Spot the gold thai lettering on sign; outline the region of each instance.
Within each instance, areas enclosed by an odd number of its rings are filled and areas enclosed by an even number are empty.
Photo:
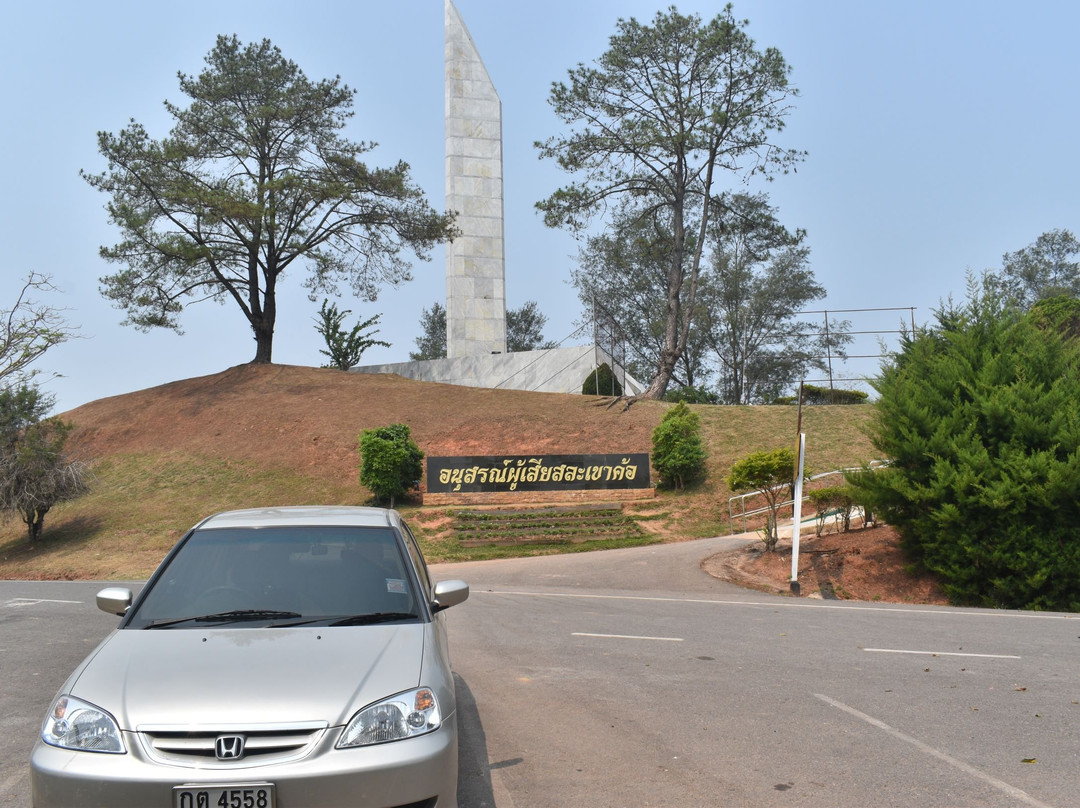
[[[484,490],[506,491],[567,489],[647,487],[649,462],[647,453],[629,455],[574,455],[429,458],[428,491],[456,492]],[[644,469],[641,482],[629,485],[639,477],[638,469]]]

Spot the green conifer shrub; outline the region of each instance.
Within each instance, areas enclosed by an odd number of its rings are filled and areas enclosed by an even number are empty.
[[[874,446],[893,462],[887,468],[848,475],[857,498],[898,529],[914,561],[942,576],[945,590],[953,602],[995,607],[1079,611],[1080,607],[1080,411],[1080,352],[1074,339],[1003,306],[994,296],[973,294],[965,306],[943,305],[934,325],[904,336],[900,350],[873,384],[879,395],[870,434]]]
[[[679,403],[667,411],[652,433],[652,464],[659,476],[659,485],[679,489],[705,478],[707,453],[700,435],[700,418],[684,403]]]

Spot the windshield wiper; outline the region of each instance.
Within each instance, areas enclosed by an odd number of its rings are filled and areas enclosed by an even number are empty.
[[[361,614],[355,615],[338,619],[328,623],[328,626],[348,626],[367,625],[406,619],[414,619],[419,615],[409,612],[377,612],[379,613]]]
[[[303,617],[298,612],[262,609],[247,609],[245,610],[235,610],[199,616],[158,620],[152,622],[145,626],[146,629],[162,628],[190,622],[222,622],[220,623],[250,621],[268,619],[287,619]]]

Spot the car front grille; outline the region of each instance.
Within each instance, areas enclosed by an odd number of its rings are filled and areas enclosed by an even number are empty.
[[[217,726],[213,727],[140,727],[139,736],[149,757],[161,763],[179,766],[210,768],[223,768],[266,765],[300,759],[308,754],[326,731],[327,723],[307,723],[278,726],[238,727]],[[237,758],[220,759],[218,755],[218,738],[242,738],[242,751]]]

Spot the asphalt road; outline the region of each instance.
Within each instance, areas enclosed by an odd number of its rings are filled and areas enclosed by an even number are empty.
[[[461,714],[461,805],[465,808],[784,806],[1080,806],[1080,616],[816,601],[768,596],[735,588],[701,573],[699,561],[732,541],[713,539],[682,544],[566,556],[436,566],[436,578],[466,578],[473,588],[470,600],[448,612]],[[48,702],[71,669],[117,622],[92,606],[98,583],[0,583],[0,807],[28,805],[27,757]]]

